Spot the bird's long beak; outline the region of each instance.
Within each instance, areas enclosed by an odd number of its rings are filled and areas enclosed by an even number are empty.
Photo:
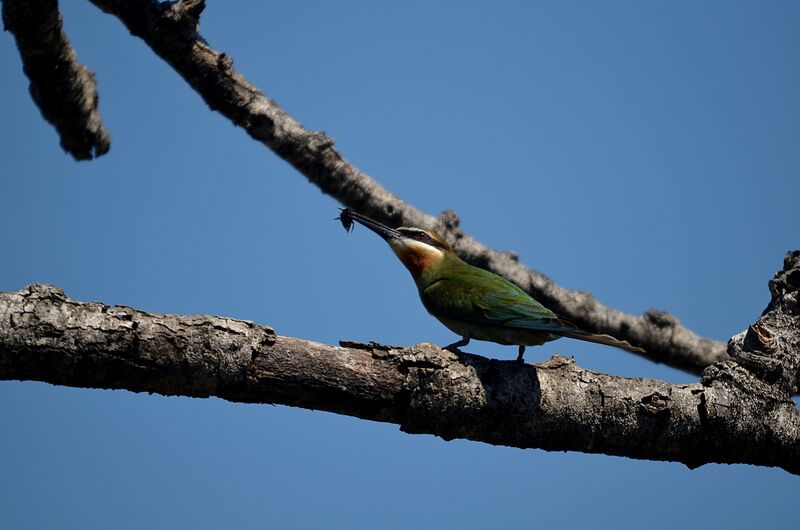
[[[385,225],[353,211],[347,208],[341,210],[340,219],[346,228],[354,220],[376,233],[388,242],[389,241],[402,237],[402,235],[396,230]]]

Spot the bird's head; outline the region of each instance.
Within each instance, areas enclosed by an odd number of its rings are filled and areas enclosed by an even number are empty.
[[[416,280],[432,267],[438,264],[449,254],[453,254],[452,249],[442,236],[434,231],[413,227],[400,227],[395,229],[344,208],[340,218],[346,228],[354,220],[381,236],[387,242],[398,257],[408,269]]]

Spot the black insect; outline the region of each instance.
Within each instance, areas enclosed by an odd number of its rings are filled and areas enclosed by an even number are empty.
[[[341,208],[340,211],[340,215],[335,219],[340,221],[346,232],[350,232],[352,230],[354,222],[352,216],[352,211],[348,208]]]

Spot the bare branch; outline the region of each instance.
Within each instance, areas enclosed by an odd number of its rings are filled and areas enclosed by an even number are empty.
[[[446,439],[461,438],[508,446],[601,453],[644,459],[679,461],[693,467],[712,462],[778,466],[800,475],[800,415],[791,400],[731,361],[714,366],[701,384],[671,385],[657,380],[614,377],[582,369],[571,360],[558,356],[538,366],[491,360],[468,354],[457,355],[425,343],[402,349],[372,345],[333,346],[276,335],[272,329],[244,321],[210,316],[181,316],[146,313],[131,308],[73,301],[53,286],[31,285],[16,293],[0,293],[0,379],[33,379],[62,385],[123,389],[200,397],[217,396],[231,401],[286,404],[399,424],[404,432],[434,434]]]
[[[23,69],[30,81],[30,94],[46,120],[54,126],[60,136],[60,146],[77,160],[85,160],[107,153],[110,147],[110,136],[100,118],[95,80],[92,72],[78,63],[76,54],[63,30],[61,17],[56,0],[27,1],[23,0],[3,0],[2,12],[4,28],[14,34],[23,64]]]
[[[215,51],[197,33],[199,17],[204,5],[202,0],[191,0],[162,4],[152,0],[129,2],[117,0],[91,0],[101,9],[119,18],[133,34],[141,38],[194,88],[212,109],[218,111],[288,162],[322,190],[350,208],[393,226],[406,225],[435,229],[447,237],[458,254],[468,262],[484,267],[513,281],[554,311],[578,323],[587,330],[613,335],[647,351],[644,356],[654,361],[698,374],[708,365],[728,358],[724,343],[703,338],[682,326],[674,316],[658,311],[649,311],[642,316],[630,315],[603,305],[587,293],[574,291],[558,286],[543,275],[524,266],[510,253],[492,251],[459,230],[457,216],[450,211],[437,218],[426,215],[380,186],[376,181],[347,162],[335,148],[333,139],[323,133],[308,131],[232,67],[232,59],[226,54]]]

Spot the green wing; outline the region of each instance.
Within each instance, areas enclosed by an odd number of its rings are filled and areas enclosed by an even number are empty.
[[[434,316],[487,326],[498,326],[557,332],[575,330],[565,322],[514,284],[495,274],[467,264],[461,264],[456,271],[449,271],[445,278],[436,279],[420,293],[424,305]]]

